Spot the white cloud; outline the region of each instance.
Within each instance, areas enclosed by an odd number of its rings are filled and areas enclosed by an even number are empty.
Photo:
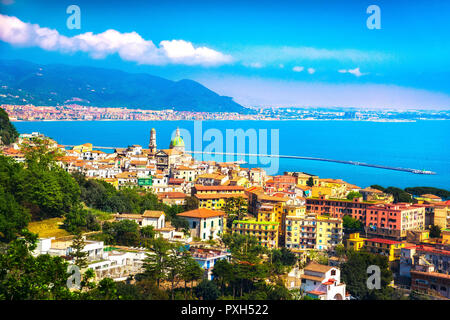
[[[123,60],[132,61],[142,64],[157,65],[176,64],[212,66],[226,64],[232,62],[232,57],[207,47],[196,47],[190,42],[183,40],[165,40],[160,42],[158,47],[150,40],[145,40],[137,32],[124,33],[111,29],[99,34],[88,32],[71,37],[62,36],[57,30],[41,27],[36,24],[26,23],[15,17],[0,14],[0,40],[19,46],[37,46],[47,51],[75,52],[80,51],[88,53],[92,58],[99,59],[117,53]]]
[[[263,67],[263,64],[259,62],[251,62],[249,63],[243,63],[244,66],[252,68],[256,68],[258,69]]]
[[[360,68],[358,67],[354,69],[342,69],[337,71],[340,73],[347,73],[355,75],[357,77],[359,77],[363,75],[367,75],[369,73],[361,73]]]
[[[304,69],[304,67],[302,66],[294,66],[292,70],[295,72],[302,72]]]
[[[249,46],[247,47],[243,47],[233,52],[233,57],[245,63],[256,60],[266,65],[273,64],[277,65],[281,63],[285,64],[289,62],[293,64],[299,64],[305,61],[335,61],[360,63],[361,62],[379,62],[394,59],[393,54],[375,51],[365,51],[354,49],[331,49],[308,47],[299,47],[285,46],[281,47],[265,46]]]
[[[316,70],[313,68],[308,68],[307,71],[310,75],[311,74],[315,73]]]

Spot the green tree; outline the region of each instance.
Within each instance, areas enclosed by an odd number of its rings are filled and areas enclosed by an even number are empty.
[[[347,194],[347,199],[349,200],[353,200],[354,198],[358,198],[362,197],[362,193],[361,195],[360,193],[355,191],[352,191]]]
[[[61,257],[51,256],[47,254],[34,257],[31,253],[36,247],[36,242],[37,236],[29,233],[24,233],[24,238],[13,240],[7,247],[5,251],[0,253],[0,300],[30,300],[63,299],[71,299],[73,296],[67,287],[66,283],[69,276],[67,269],[68,264]]]
[[[363,226],[362,222],[357,219],[353,218],[349,215],[344,215],[342,219],[343,220],[343,224],[344,232],[348,234],[350,233],[363,231]]]
[[[155,231],[153,226],[151,225],[147,225],[149,226],[142,227],[140,230],[140,234],[142,238],[149,239],[154,239],[156,235],[156,231]]]
[[[201,279],[204,273],[204,271],[200,266],[198,262],[193,259],[190,255],[186,253],[187,254],[183,254],[180,260],[182,268],[181,273],[181,277],[184,282],[185,299],[187,299],[187,282],[191,283],[191,289],[192,287],[192,282]]]
[[[0,108],[0,144],[7,145],[12,144],[10,143],[16,142],[15,141],[19,135],[14,125],[10,122],[9,117],[7,113],[4,109]]]
[[[311,177],[309,177],[306,183],[308,185],[306,186],[313,187],[314,185],[314,179]]]
[[[443,189],[436,188],[432,187],[408,187],[410,188],[405,188],[404,191],[416,196],[420,196],[426,194],[431,194],[435,195],[444,199],[446,199],[450,198],[450,191]]]
[[[441,236],[441,229],[440,227],[436,225],[432,225],[430,228],[430,238],[440,238]]]
[[[116,284],[113,279],[109,278],[103,278],[99,283],[97,288],[96,289],[97,293],[96,295],[97,299],[106,300],[118,300],[119,298],[118,290],[117,289]]]
[[[14,193],[17,201],[27,208],[32,215],[33,219],[37,220],[54,217],[60,217],[69,212],[78,206],[80,202],[80,190],[78,185],[74,179],[56,163],[56,159],[61,155],[59,151],[53,148],[51,142],[47,139],[35,139],[29,144],[25,145],[22,149],[25,156],[25,169],[18,173],[15,177],[16,188]]]
[[[143,272],[145,277],[156,281],[157,286],[159,289],[161,280],[167,279],[167,271],[169,268],[172,261],[170,257],[171,249],[173,249],[174,245],[164,239],[159,237],[151,241],[149,249],[152,253],[149,253],[144,261],[143,267],[145,271]]]
[[[194,290],[195,293],[197,297],[203,300],[216,300],[220,296],[220,292],[216,285],[215,285],[213,281],[210,281],[205,279],[197,285]]]
[[[341,275],[342,281],[347,285],[347,289],[355,298],[362,300],[378,300],[391,299],[394,290],[388,286],[393,279],[393,276],[389,266],[387,257],[373,254],[363,251],[349,251],[347,254],[347,261],[341,265]],[[372,265],[380,266],[381,276],[381,289],[369,289],[367,285],[368,274],[366,269]]]
[[[87,258],[88,254],[87,252],[82,250],[85,248],[85,244],[86,244],[81,232],[78,232],[75,236],[73,240],[71,245],[72,251],[70,255],[74,260],[74,264],[80,268],[81,269],[85,268],[89,265],[88,264]]]
[[[184,207],[185,211],[188,211],[196,209],[199,207],[199,201],[196,197],[192,196],[187,196],[185,200],[185,204]]]
[[[284,247],[280,248],[282,249],[275,249],[271,250],[270,254],[270,258],[272,267],[274,273],[278,275],[286,273],[292,266],[294,266],[297,261],[297,259],[294,253],[293,253],[288,249]]]
[[[135,221],[131,220],[122,220],[117,222],[107,222],[103,223],[102,227],[102,231],[105,236],[105,241],[109,244],[115,244],[127,246],[135,246],[139,245],[140,239],[140,232],[139,225]]]
[[[374,189],[381,190],[379,191],[385,192],[385,188],[379,185],[375,185],[377,184],[369,186]]]
[[[0,185],[0,242],[9,242],[15,239],[28,224],[30,220],[30,216],[27,210],[18,204],[13,195],[9,193]]]
[[[77,207],[79,208],[75,208],[64,216],[64,223],[63,227],[70,233],[75,234],[83,231],[87,232],[88,231],[97,231],[101,229],[100,224],[96,217],[93,213],[81,208],[81,206]]]
[[[229,249],[230,248],[232,259],[232,268],[234,272],[234,277],[233,282],[228,285],[232,287],[233,297],[238,293],[240,297],[254,290],[256,284],[268,278],[270,273],[270,265],[266,263],[262,263],[263,255],[267,253],[267,249],[259,245],[256,238],[237,234],[225,234],[222,239]]]
[[[227,217],[227,228],[231,228],[233,220],[240,220],[246,215],[248,211],[248,207],[247,202],[243,197],[233,197],[231,198],[227,198],[223,207],[222,210],[226,213]]]
[[[414,202],[413,198],[412,198],[411,194],[410,194],[399,188],[393,187],[389,187],[384,190],[385,193],[392,194],[394,198],[394,203],[405,202],[410,203]]]

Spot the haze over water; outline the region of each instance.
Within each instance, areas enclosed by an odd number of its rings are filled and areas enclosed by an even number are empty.
[[[301,171],[318,175],[322,178],[340,178],[350,183],[363,187],[375,184],[400,187],[429,186],[450,190],[450,152],[448,136],[450,129],[450,121],[384,122],[328,121],[202,121],[203,133],[210,128],[220,129],[224,138],[226,129],[267,129],[270,135],[270,129],[279,129],[279,154],[327,158],[356,161],[389,166],[430,170],[436,172],[436,175],[424,175],[343,164],[305,160],[279,159],[279,175],[286,171]],[[171,134],[177,127],[188,130],[194,135],[194,121],[53,121],[51,122],[18,122],[14,123],[20,133],[40,132],[54,139],[61,144],[74,145],[88,142],[98,146],[125,147],[134,143],[147,147],[151,127],[157,130],[157,148],[168,148]],[[203,148],[211,142],[203,141]],[[250,151],[246,145],[246,152]]]

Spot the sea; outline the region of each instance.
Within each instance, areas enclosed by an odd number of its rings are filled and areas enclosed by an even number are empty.
[[[426,175],[353,165],[319,161],[281,158],[234,157],[219,155],[195,155],[197,159],[222,161],[241,160],[247,162],[241,166],[266,168],[271,174],[282,174],[287,171],[299,171],[317,175],[322,178],[339,178],[363,188],[375,184],[386,187],[391,186],[402,188],[420,186],[429,186],[450,190],[450,121],[439,121],[427,120],[411,122],[394,122],[297,120],[287,121],[218,120],[210,121],[45,121],[13,122],[20,133],[40,132],[64,145],[76,145],[89,142],[95,146],[110,147],[124,147],[137,144],[146,148],[149,142],[150,130],[156,128],[158,149],[168,148],[176,129],[179,128],[186,145],[186,150],[205,151],[214,151],[267,154],[273,153],[283,155],[313,157],[362,162],[372,164],[434,171],[436,175]],[[233,147],[233,133],[248,134],[244,144],[235,141]],[[105,152],[113,151],[105,148]]]

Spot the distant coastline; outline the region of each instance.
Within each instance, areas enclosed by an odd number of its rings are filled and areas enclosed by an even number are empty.
[[[228,120],[236,121],[240,120],[251,121],[350,121],[377,122],[414,122],[420,120],[450,120],[450,110],[444,111],[420,110],[373,110],[337,107],[333,108],[307,107],[301,108],[280,107],[276,108],[249,108],[247,113],[229,112],[209,112],[187,111],[177,111],[173,109],[155,110],[130,109],[126,108],[105,108],[77,105],[49,106],[19,105],[4,105],[0,105],[8,114],[12,122],[31,121],[151,121],[190,121],[194,120],[205,121],[211,120],[215,121]]]
[[[107,122],[122,121],[137,121],[135,122],[146,121],[230,121],[230,119],[208,119],[204,120],[196,119],[160,119],[144,120],[140,120],[132,119],[134,120],[126,119],[94,119],[90,120],[82,119],[66,119],[44,120],[14,120],[14,119],[10,122],[88,122],[103,121]],[[369,120],[361,119],[363,120],[353,119],[272,119],[231,119],[234,121],[344,121],[367,122],[387,122],[394,123],[398,122],[401,123],[405,122],[430,121],[442,120],[443,122],[450,119],[431,119],[409,120],[388,120],[390,119],[382,120]]]

